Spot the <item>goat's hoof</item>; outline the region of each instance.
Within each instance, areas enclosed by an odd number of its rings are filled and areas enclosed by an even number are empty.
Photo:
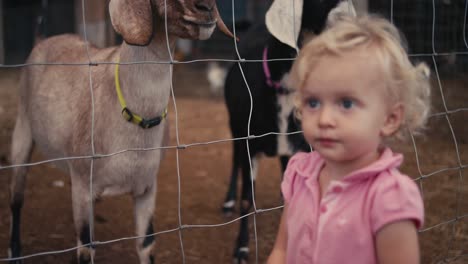
[[[96,215],[95,218],[96,222],[100,223],[104,223],[108,222],[107,219],[99,215]]]
[[[81,254],[78,259],[78,264],[87,264],[91,263],[91,257],[88,255]]]
[[[13,243],[8,250],[8,257],[10,258],[14,258],[21,257],[21,246],[18,244],[20,243]],[[23,262],[23,260],[22,259],[19,259],[15,260],[11,260],[7,263],[12,264],[22,264]]]
[[[233,216],[234,212],[234,207],[229,207],[223,206],[222,208],[222,212],[224,216],[224,217],[229,218]]]
[[[228,218],[231,217],[232,217],[233,214],[235,209],[235,202],[234,200],[230,200],[230,201],[225,202],[222,207],[222,211],[224,216]]]
[[[237,249],[234,255],[234,258],[233,263],[236,264],[247,264],[248,262],[249,249],[246,247],[242,247]]]

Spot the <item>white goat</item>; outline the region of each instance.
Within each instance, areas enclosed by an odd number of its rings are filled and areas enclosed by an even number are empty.
[[[20,81],[20,99],[18,116],[12,138],[11,161],[14,165],[28,162],[34,145],[48,158],[92,155],[92,130],[94,139],[94,153],[105,154],[131,148],[162,147],[168,138],[165,114],[170,94],[170,64],[146,65],[142,64],[120,65],[120,70],[115,72],[116,64],[101,64],[97,66],[36,65],[24,68]],[[217,25],[224,33],[230,34],[220,17],[214,0],[111,0],[109,10],[113,26],[123,37],[125,41],[121,46],[99,50],[94,47],[89,47],[90,61],[96,62],[170,61],[169,50],[173,50],[177,37],[196,39],[208,39]],[[156,177],[162,156],[162,150],[138,152],[127,152],[109,157],[97,159],[86,159],[67,160],[58,165],[71,174],[73,213],[78,246],[92,242],[90,224],[91,202],[102,195],[129,193],[134,197],[136,235],[143,236],[153,233],[152,218],[154,214],[156,190]],[[88,63],[86,43],[76,36],[64,35],[43,40],[34,48],[27,63],[51,62],[66,63]],[[21,256],[20,235],[20,212],[23,202],[27,167],[16,167],[13,172],[10,188],[10,203],[12,212],[11,227],[10,256],[14,258]],[[154,236],[147,236],[136,241],[140,263],[153,263],[152,248]],[[92,246],[78,248],[77,255],[79,263],[89,263],[95,251]],[[92,122],[92,103],[89,74],[92,78],[92,89],[94,100],[94,130]],[[115,80],[120,82],[122,97],[117,96]],[[167,24],[169,49],[166,42],[165,13],[167,13]],[[124,97],[131,111],[119,103]],[[92,195],[90,189],[90,171],[93,170]],[[140,122],[139,116],[153,119]],[[134,118],[128,122],[123,118],[130,119],[133,112]]]

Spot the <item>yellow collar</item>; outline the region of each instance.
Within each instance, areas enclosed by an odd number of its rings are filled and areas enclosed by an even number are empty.
[[[150,119],[146,119],[132,112],[127,108],[125,100],[123,96],[120,88],[119,77],[119,64],[120,60],[119,58],[115,67],[115,84],[116,90],[120,104],[122,108],[122,115],[124,119],[137,125],[143,128],[151,128],[160,124],[162,120],[166,118],[167,114],[167,106],[161,115],[157,117]]]

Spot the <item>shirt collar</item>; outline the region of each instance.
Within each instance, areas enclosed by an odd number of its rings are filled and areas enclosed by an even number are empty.
[[[398,153],[393,153],[390,148],[385,148],[378,160],[361,169],[360,169],[349,174],[343,178],[343,181],[349,181],[364,180],[377,175],[383,171],[388,171],[399,167],[403,161],[403,155]]]
[[[381,172],[387,170],[391,170],[399,167],[403,161],[403,155],[398,153],[394,153],[390,148],[385,148],[377,161],[374,162],[365,167],[355,171],[349,174],[343,178],[344,183],[345,182],[361,181],[376,176]],[[299,162],[296,168],[297,174],[307,178],[317,178],[321,169],[324,165],[324,161],[322,157],[316,152],[311,152],[303,159]]]

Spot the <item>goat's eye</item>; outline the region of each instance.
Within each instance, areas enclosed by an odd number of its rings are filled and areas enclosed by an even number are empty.
[[[348,109],[352,108],[355,104],[354,100],[347,98],[343,98],[340,103],[341,105],[344,109]]]
[[[318,99],[314,98],[310,98],[306,100],[306,105],[311,108],[318,108],[320,105],[320,101]]]

